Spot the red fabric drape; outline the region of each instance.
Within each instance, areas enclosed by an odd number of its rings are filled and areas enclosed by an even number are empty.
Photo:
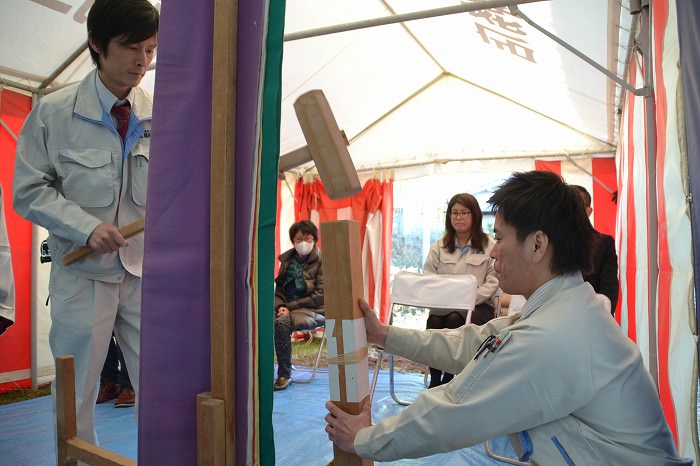
[[[32,227],[31,223],[21,218],[12,208],[12,181],[14,170],[16,143],[13,137],[4,126],[0,126],[0,183],[3,188],[3,200],[12,260],[15,288],[15,323],[0,338],[0,373],[31,369],[31,301]],[[24,121],[31,108],[31,97],[3,89],[0,93],[0,118],[15,136],[18,135]],[[26,379],[0,384],[0,392],[18,388],[28,388],[32,380]]]
[[[673,272],[669,250],[670,233],[667,228],[666,209],[666,202],[657,202],[658,228],[658,264],[659,270],[657,300],[658,383],[660,399],[670,428],[678,445],[678,428],[673,397],[671,392],[669,366],[671,330],[671,284]],[[657,196],[663,198],[665,178],[663,175],[666,157],[666,143],[668,114],[667,95],[664,81],[665,77],[662,67],[662,60],[654,60],[654,64],[656,125],[656,164]],[[664,37],[669,14],[669,6],[667,0],[653,2],[654,19],[653,23],[654,47],[654,57],[660,57],[664,56]]]
[[[616,237],[616,226],[617,204],[613,200],[613,195],[599,183],[594,181],[593,186],[592,195],[595,207],[593,213],[595,226],[598,231]],[[599,180],[606,186],[615,192],[617,191],[617,181],[616,164],[614,158],[596,158],[591,160],[592,166],[592,172],[594,177]]]
[[[561,161],[553,161],[535,160],[535,170],[547,171],[555,173],[561,175],[562,170],[561,169]]]
[[[295,185],[294,220],[310,219],[318,225],[322,222],[340,220],[355,220],[360,223],[362,251],[363,255],[363,268],[367,274],[365,278],[367,285],[366,293],[369,305],[380,310],[380,319],[385,322],[388,320],[390,266],[391,260],[391,244],[393,213],[393,182],[374,179],[365,182],[362,191],[354,196],[339,200],[330,199],[321,181],[317,179],[310,183],[306,183],[300,178]],[[381,215],[381,230],[378,234],[380,246],[378,251],[373,251],[365,237],[368,221],[376,215]],[[322,248],[322,237],[318,246]]]

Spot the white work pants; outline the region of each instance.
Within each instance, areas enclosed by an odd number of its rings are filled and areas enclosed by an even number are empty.
[[[108,349],[109,341],[113,329],[123,354],[129,373],[130,379],[138,399],[139,385],[140,312],[141,298],[141,279],[127,273],[122,283],[109,283],[81,277],[68,273],[63,269],[53,266],[51,273],[50,285],[51,315],[52,322],[48,341],[55,359],[59,355],[73,355],[75,359],[76,414],[78,437],[93,444],[98,445],[94,424],[94,413],[100,376]],[[54,396],[54,413],[55,409],[55,385],[51,385]]]

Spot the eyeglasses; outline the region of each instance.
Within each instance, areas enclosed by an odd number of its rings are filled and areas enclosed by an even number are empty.
[[[310,242],[314,241],[314,239],[313,235],[308,234],[306,235],[298,235],[294,237],[293,242],[295,244],[299,242],[305,241],[306,242]]]
[[[457,218],[471,216],[471,211],[467,210],[458,211],[452,210],[450,213],[452,217]]]

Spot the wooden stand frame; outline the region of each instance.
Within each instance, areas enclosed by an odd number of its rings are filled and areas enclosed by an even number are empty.
[[[75,383],[75,364],[74,357],[69,355],[61,355],[56,358],[56,380],[57,466],[77,466],[77,460],[95,466],[136,466],[137,462],[123,456],[87,442],[77,437]]]
[[[211,391],[197,396],[197,422],[198,466],[236,466],[235,358],[234,291],[234,236],[235,230],[234,211],[235,203],[236,85],[238,21],[238,0],[215,0],[214,12],[212,94],[211,182],[210,217],[210,275]]]

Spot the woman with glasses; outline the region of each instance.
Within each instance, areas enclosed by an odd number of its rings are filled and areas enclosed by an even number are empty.
[[[496,242],[482,231],[482,212],[475,197],[467,193],[461,193],[453,196],[448,203],[445,220],[445,234],[432,245],[423,267],[423,273],[446,274],[470,274],[476,277],[478,284],[476,305],[470,322],[477,325],[482,325],[492,319],[495,314],[491,303],[500,286],[494,270],[494,260],[490,258],[490,252]],[[466,323],[466,312],[462,310],[432,308],[427,321],[426,329],[457,328]],[[446,373],[430,367],[430,388],[446,383],[453,378],[453,374]]]

